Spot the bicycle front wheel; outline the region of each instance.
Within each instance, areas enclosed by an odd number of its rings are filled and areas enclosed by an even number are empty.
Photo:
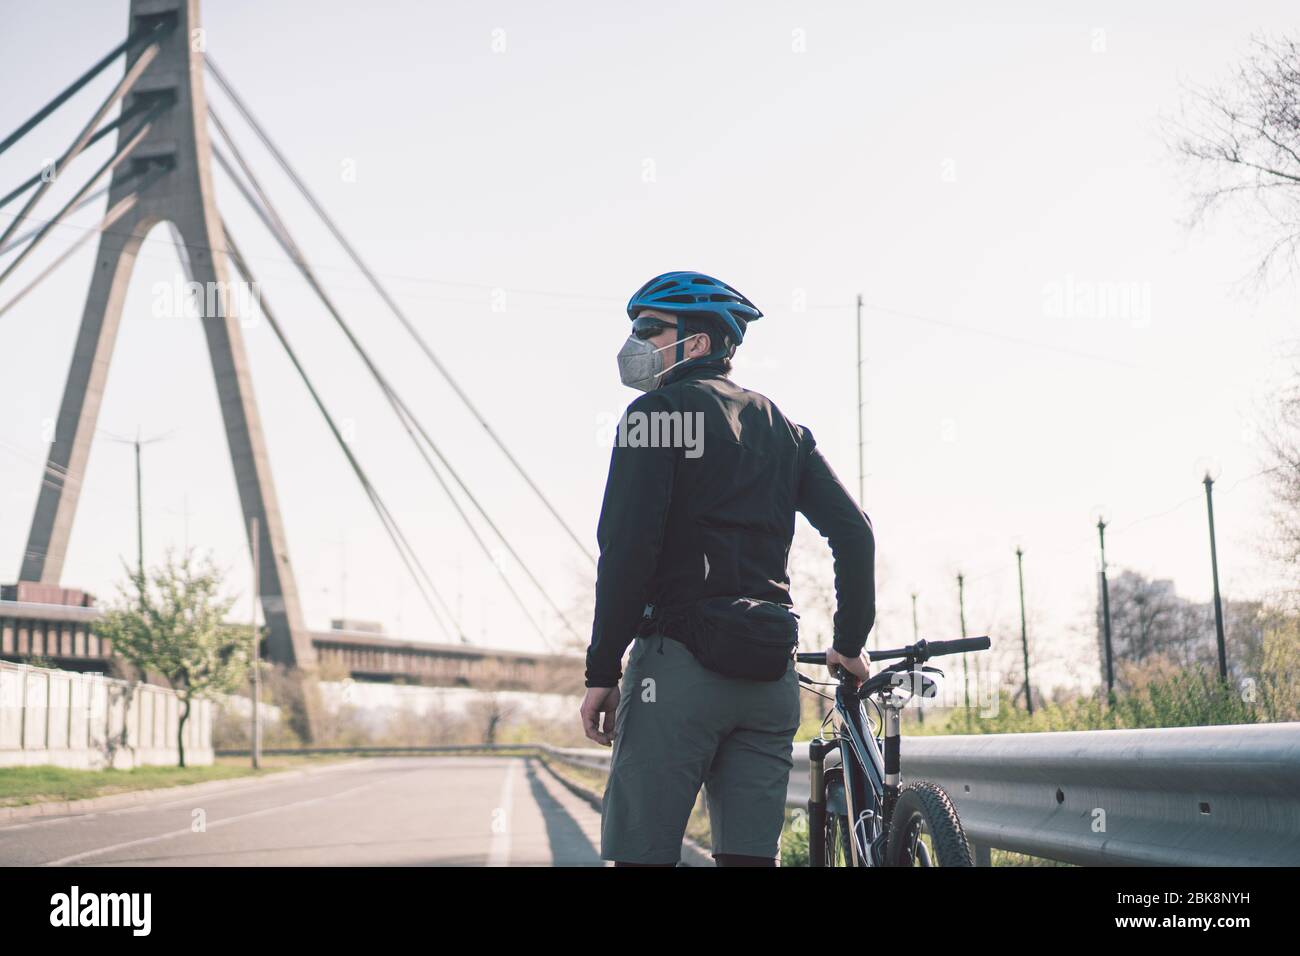
[[[851,836],[846,808],[847,804],[845,797],[842,770],[827,771],[825,778],[825,794],[824,837],[822,843],[824,852],[822,865],[830,867],[849,867],[854,865],[850,847]]]
[[[970,847],[954,806],[945,791],[934,783],[922,781],[909,784],[901,790],[895,805],[886,846],[886,866],[946,867],[972,867],[974,862]]]

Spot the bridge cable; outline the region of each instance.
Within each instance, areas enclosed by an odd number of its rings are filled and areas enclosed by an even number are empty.
[[[123,111],[113,120],[97,130],[86,143],[87,148],[97,142],[105,136],[151,108],[151,104],[146,100],[141,100],[128,109]],[[32,176],[5,196],[0,198],[0,208],[2,208],[14,199],[39,182],[45,174],[45,169]]]
[[[11,239],[7,245],[0,249],[1,256],[23,245],[38,233],[49,220],[28,216],[28,220],[38,224],[28,231]],[[111,191],[112,182],[86,195],[69,210],[69,215],[78,211],[106,195]],[[99,231],[91,227],[89,231],[94,232]],[[83,229],[87,227],[75,227]],[[116,235],[110,231],[110,235]]]
[[[149,39],[161,39],[174,28],[176,20],[160,22],[151,27],[135,30],[121,43],[8,136],[0,144],[0,155],[92,80],[121,54],[132,50]]]
[[[49,220],[27,215],[24,220],[39,224],[26,232],[9,239],[7,243],[0,245],[0,255],[4,255],[21,246],[44,231],[48,227],[61,225],[60,219],[72,214],[93,203],[99,198],[111,192],[114,185],[121,186],[157,167],[157,163],[151,162],[148,169],[130,171],[79,199],[75,197],[73,202],[60,216],[53,220]],[[140,111],[146,114],[141,122],[141,126],[155,119],[171,105],[155,103]],[[91,230],[100,232],[104,231],[102,227]],[[133,136],[141,131],[138,126]]]
[[[206,66],[248,124],[372,287],[415,341],[426,356],[540,501],[561,526],[581,552],[595,565],[596,559],[497,434],[458,383],[432,350],[428,343],[341,231],[250,111],[210,56],[205,56]]]
[[[74,161],[88,143],[95,131],[109,111],[132,87],[144,71],[157,56],[160,48],[157,41],[144,49],[122,77],[72,143],[55,164],[55,176],[44,178],[6,230],[0,234],[1,249],[29,212],[35,207],[63,167]]]
[[[450,633],[439,615],[439,609],[429,598],[430,593],[435,597],[442,610],[451,621],[462,643],[470,643],[456,617],[438,591],[403,532],[344,438],[263,295],[258,295],[259,307],[304,384],[376,511],[385,529],[439,625],[450,638]],[[224,220],[222,226],[226,243],[232,262],[247,284],[257,288],[257,281],[235,242]]]
[[[215,124],[234,154],[241,169],[260,199],[254,199],[220,148],[213,143],[213,152],[219,163],[292,260],[308,283],[335,319],[385,394],[422,457],[477,542],[498,572],[503,582],[543,640],[550,646],[546,635],[533,619],[530,612],[421,444],[420,437],[433,452],[529,579],[551,606],[565,626],[576,639],[580,637],[542,584],[459,474],[420,421],[378,368],[329,297],[254,174],[219,118],[213,114]]]
[[[85,183],[81,186],[52,219],[48,221],[36,232],[28,243],[0,274],[0,285],[36,249],[46,236],[71,213],[73,209],[89,190],[132,153],[152,127],[152,117],[142,122],[132,136],[118,146],[116,150]],[[0,253],[6,250],[0,242]],[[22,220],[16,219],[13,226]]]
[[[122,198],[106,213],[97,226],[87,230],[48,265],[39,274],[8,301],[0,306],[0,319],[41,282],[60,267],[71,255],[88,242],[91,237],[102,233],[135,206],[141,193],[164,173],[168,171],[166,167],[154,166],[149,173],[145,174],[136,191]]]
[[[305,279],[340,327],[381,389],[421,456],[522,611],[549,649],[550,641],[531,613],[431,459],[420,440],[424,440],[466,495],[524,572],[555,611],[567,629],[577,637],[577,633],[552,598],[459,475],[419,420],[377,367],[323,288],[251,170],[218,118],[214,116],[217,128],[231,149],[240,167],[260,199],[254,198],[219,146],[212,144],[213,155],[250,205],[295,264]]]

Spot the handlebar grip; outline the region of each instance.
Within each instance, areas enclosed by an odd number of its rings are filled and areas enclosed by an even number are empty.
[[[976,637],[966,638],[944,641],[926,641],[926,648],[929,656],[939,656],[987,649],[992,645],[989,636],[980,636]]]

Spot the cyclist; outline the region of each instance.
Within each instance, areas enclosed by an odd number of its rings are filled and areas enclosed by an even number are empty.
[[[874,619],[874,537],[871,522],[827,464],[808,429],[788,421],[769,399],[730,381],[731,357],[760,311],[732,286],[697,272],[669,272],[651,279],[632,296],[626,309],[633,329],[617,358],[622,382],[643,392],[624,412],[613,450],[598,528],[599,557],[593,630],[586,658],[586,693],[580,710],[587,738],[613,748],[602,813],[601,856],[620,865],[675,866],[701,784],[705,789],[717,865],[776,865],[795,735],[800,721],[800,699],[793,657],[798,627],[789,592],[787,560],[798,510],[828,540],[833,554],[837,606],[828,658],[864,680],[869,672],[861,652]],[[621,669],[623,653],[635,641],[625,674]]]

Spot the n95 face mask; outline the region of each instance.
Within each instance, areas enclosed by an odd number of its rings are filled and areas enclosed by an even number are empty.
[[[617,355],[620,377],[623,384],[641,391],[647,392],[657,387],[660,377],[681,363],[675,363],[665,368],[662,353],[668,349],[675,348],[678,343],[674,342],[657,349],[648,341],[630,335]],[[687,341],[703,333],[694,333],[682,341]]]

